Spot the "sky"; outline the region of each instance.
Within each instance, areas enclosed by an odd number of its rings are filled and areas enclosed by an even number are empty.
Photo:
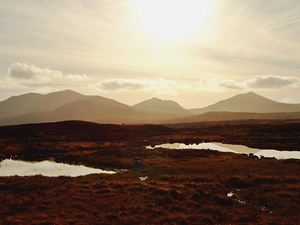
[[[156,0],[30,0],[0,0],[0,100],[30,92],[46,94],[52,92],[70,89],[86,95],[98,95],[116,100],[124,104],[132,105],[153,97],[175,101],[185,108],[200,108],[233,96],[251,91],[273,100],[288,103],[300,103],[300,0],[294,0]]]

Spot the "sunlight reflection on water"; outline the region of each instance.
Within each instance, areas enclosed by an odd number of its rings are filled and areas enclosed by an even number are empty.
[[[252,153],[257,156],[272,157],[274,157],[278,159],[289,159],[291,158],[300,159],[300,151],[281,151],[270,149],[262,149],[252,148],[242,145],[225,144],[221,143],[215,143],[211,143],[189,144],[187,145],[183,143],[171,143],[173,144],[168,143],[154,146],[155,147],[148,146],[145,148],[150,149],[158,148],[177,149],[208,149],[215,150],[223,152],[229,152],[243,154],[243,153],[247,154]]]
[[[57,163],[53,161],[31,162],[17,160],[5,159],[0,164],[0,176],[28,176],[41,175],[50,177],[67,176],[73,177],[86,175],[91,174],[97,174],[101,173],[110,174],[114,174],[114,171],[107,171],[99,169],[86,167],[86,166],[71,165],[62,163]]]

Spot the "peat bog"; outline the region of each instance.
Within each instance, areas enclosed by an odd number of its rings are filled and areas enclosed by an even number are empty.
[[[300,120],[276,121],[262,121],[250,120],[248,121],[214,122],[191,124],[153,125],[118,125],[100,124],[78,121],[70,121],[55,123],[34,124],[0,127],[0,153],[3,158],[13,157],[18,159],[39,161],[51,159],[57,162],[65,162],[71,164],[79,164],[101,169],[119,171],[115,174],[99,174],[76,177],[15,176],[11,177],[0,177],[0,224],[300,224],[300,160],[293,159],[281,160],[254,157],[244,154],[224,153],[212,150],[194,150],[146,149],[146,146],[172,142],[197,143],[210,141],[242,144],[256,148],[270,148],[280,150],[300,150]]]

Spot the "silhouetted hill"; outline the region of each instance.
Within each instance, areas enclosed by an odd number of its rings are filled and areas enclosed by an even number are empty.
[[[176,116],[192,115],[194,113],[192,113],[188,110],[184,108],[177,103],[173,101],[169,100],[163,100],[156,98],[151,98],[153,99],[146,100],[133,106],[133,108],[134,108],[145,111],[151,113],[162,114],[166,114]]]
[[[54,137],[63,136],[64,140],[75,141],[101,140],[105,141],[114,140],[116,141],[125,140],[129,138],[134,141],[139,136],[139,141],[143,140],[152,136],[157,135],[171,134],[175,133],[175,129],[160,125],[127,125],[105,124],[94,123],[92,122],[69,120],[70,121],[65,121],[49,123],[44,123],[28,124],[5,126],[0,127],[0,137],[3,139],[9,138],[27,142],[29,138],[36,140],[44,140],[40,138],[42,136],[46,137],[47,141],[55,143],[59,140]],[[50,148],[49,151],[54,150]]]
[[[0,125],[12,125],[30,123],[34,123],[51,122],[67,120],[82,120],[98,122],[123,123],[124,122],[140,122],[150,117],[147,113],[141,112],[129,106],[110,99],[99,96],[86,96],[70,90],[66,90],[52,93],[45,95],[31,93],[15,97],[10,98],[0,103],[0,109],[3,113],[0,119]]]
[[[128,118],[131,118],[132,121],[141,119],[141,118],[145,117],[144,115],[129,106],[119,103],[113,100],[105,99],[101,97],[89,98],[72,102],[65,104],[57,109],[51,113],[51,121],[68,120],[80,120],[93,121],[114,122],[118,123],[123,122],[128,122]]]
[[[252,92],[244,94],[240,94],[225,100],[220,101],[212,105],[202,108],[191,109],[191,113],[192,112],[196,114],[200,114],[208,112],[221,112],[225,111],[230,112],[247,112],[264,113],[287,112],[295,112],[300,111],[300,104],[289,104],[277,102],[266,98]]]
[[[158,100],[157,102],[163,101],[163,104],[152,104],[153,110],[139,109],[139,106],[135,107],[131,107],[127,105],[105,97],[97,96],[86,96],[70,90],[66,90],[47,94],[45,95],[31,93],[10,98],[0,103],[0,125],[13,125],[31,123],[36,123],[51,122],[69,120],[81,120],[105,123],[157,123],[162,120],[190,115],[192,115],[189,111],[183,108],[176,103],[171,101],[166,101]]]
[[[62,91],[50,93],[45,95],[34,93],[30,93],[18,96],[11,97],[4,101],[0,102],[0,118],[13,117],[25,114],[39,112],[49,111],[54,110],[62,105],[66,103],[84,98],[85,96],[78,93],[70,90],[65,90],[67,91]]]
[[[31,93],[12,97],[4,101],[0,102],[0,125],[12,125],[32,123],[37,123],[52,122],[68,120],[81,120],[102,123],[163,123],[167,121],[172,123],[187,122],[213,121],[222,120],[255,119],[292,119],[299,118],[299,113],[289,113],[292,112],[300,112],[300,104],[286,104],[273,101],[251,92],[250,93],[238,95],[201,109],[194,109],[190,111],[182,107],[174,101],[155,98],[150,99],[137,104],[132,107],[114,100],[100,96],[87,96],[70,90],[66,90],[47,94],[46,95]],[[202,115],[195,116],[195,112]]]
[[[13,96],[4,101],[0,102],[0,118],[11,117],[19,115],[26,113],[32,112],[32,108],[36,106],[37,102],[38,102],[42,99],[43,95],[39,94],[32,93],[28,93],[20,96]]]
[[[250,120],[283,120],[300,119],[300,112],[294,112],[272,113],[261,113],[241,112],[207,112],[205,113],[187,117],[173,119],[171,120],[165,121],[165,123],[195,123],[200,122],[219,121]]]

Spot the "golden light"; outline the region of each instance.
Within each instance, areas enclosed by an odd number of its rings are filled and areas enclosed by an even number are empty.
[[[162,39],[183,41],[187,39],[191,39],[195,36],[205,33],[205,29],[209,26],[210,17],[214,1],[210,0],[133,0],[133,5],[138,15],[137,19],[140,23],[141,26],[144,31],[148,32],[155,37]]]

